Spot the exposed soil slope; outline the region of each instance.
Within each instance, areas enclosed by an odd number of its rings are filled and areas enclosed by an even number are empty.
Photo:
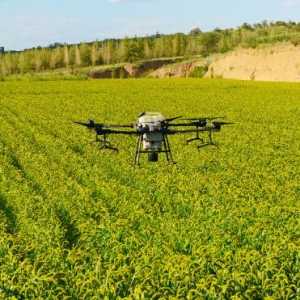
[[[205,63],[204,61],[197,61],[195,62],[184,62],[180,64],[162,67],[149,74],[149,77],[156,77],[160,78],[171,77],[188,77],[191,72],[197,67],[200,67],[206,64]]]
[[[196,60],[192,62],[173,59],[157,60],[150,61],[139,64],[129,64],[116,68],[112,68],[88,74],[91,78],[150,77],[164,78],[167,77],[187,77],[198,67],[202,67],[209,64],[208,72],[203,76],[209,78],[219,77],[246,80],[271,81],[281,81],[300,82],[300,46],[294,46],[289,43],[281,43],[274,45],[264,45],[255,49],[240,49],[221,55],[212,56],[209,61],[202,59]]]
[[[89,73],[88,76],[92,78],[97,78],[101,79],[106,78],[118,78],[123,77],[121,78],[134,77],[139,77],[147,75],[148,73],[161,68],[162,67],[166,65],[177,63],[177,62],[181,60],[173,59],[158,59],[160,60],[156,60],[146,61],[142,63],[138,64],[127,64],[117,67],[113,67],[102,70]]]
[[[242,49],[219,56],[212,60],[209,69],[205,77],[214,77],[231,78],[245,80],[274,81],[281,81],[300,82],[300,47],[286,43],[271,46],[270,45],[255,49]]]

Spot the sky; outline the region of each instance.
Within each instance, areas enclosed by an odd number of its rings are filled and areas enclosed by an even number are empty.
[[[279,21],[289,21],[300,22],[300,0],[83,0],[0,0],[0,47],[4,47],[6,51],[13,50],[17,51],[40,46],[46,47],[54,43],[70,44],[86,42],[99,41],[106,39],[153,35],[157,33],[170,34],[179,32],[187,34],[193,29],[198,28],[203,31],[211,31],[217,28],[223,29],[230,28],[236,28],[246,22],[251,25],[265,21],[270,22]]]

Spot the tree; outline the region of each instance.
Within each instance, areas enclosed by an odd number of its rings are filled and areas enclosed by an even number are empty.
[[[230,40],[231,39],[225,36],[223,36],[219,39],[218,44],[218,52],[223,53],[224,53],[232,49],[232,45]]]
[[[18,60],[17,56],[10,52],[7,52],[3,57],[2,70],[2,74],[5,75],[9,75],[13,74],[18,73]]]
[[[33,71],[36,69],[36,56],[34,52],[34,50],[27,50],[25,51],[20,53],[19,57],[18,58],[18,66],[21,73],[21,74]]]
[[[46,48],[42,48],[38,50],[35,50],[35,70],[38,72],[42,70],[46,70],[50,68],[51,53],[49,49]]]
[[[88,43],[81,43],[79,47],[80,57],[81,66],[88,66],[92,64],[91,59],[91,47],[86,44]]]
[[[141,59],[141,54],[142,52],[140,48],[137,40],[133,39],[132,39],[128,41],[129,42],[125,45],[124,56],[124,61],[129,62],[137,61],[137,60]]]
[[[253,29],[253,27],[249,24],[245,22],[244,22],[240,28],[246,30],[252,31]]]
[[[196,28],[192,29],[189,33],[190,36],[197,36],[201,34],[202,32],[199,28]]]
[[[50,64],[50,68],[53,69],[62,68],[64,65],[64,51],[63,47],[57,47],[52,50],[51,51]]]
[[[103,63],[103,61],[99,51],[99,45],[98,41],[96,41],[92,44],[91,53],[91,62],[92,66],[98,65]]]
[[[113,42],[111,40],[107,40],[103,42],[102,52],[102,56],[103,58],[104,64],[109,64],[113,63],[113,53],[114,49]]]
[[[185,55],[186,47],[188,43],[187,39],[185,35],[181,33],[178,33],[173,36],[172,40],[173,56],[180,56]]]
[[[154,50],[153,48],[154,53],[154,57],[156,58],[169,57],[173,55],[173,50],[172,39],[172,35],[171,37],[169,36],[161,35],[159,38],[155,39],[154,46]]]
[[[67,69],[69,68],[70,60],[69,52],[69,48],[67,44],[65,44],[64,47],[64,65]]]
[[[81,66],[81,58],[80,51],[78,45],[75,45],[75,51],[74,56],[75,54],[74,59],[74,65],[77,67]]]
[[[207,54],[218,52],[218,43],[221,37],[221,36],[219,33],[215,32],[209,32],[201,34],[200,38],[201,42],[204,47],[202,53],[204,55],[209,55]]]
[[[151,38],[148,37],[148,38],[143,39],[143,49],[144,57],[145,59],[149,59],[153,58],[153,43],[151,39]]]

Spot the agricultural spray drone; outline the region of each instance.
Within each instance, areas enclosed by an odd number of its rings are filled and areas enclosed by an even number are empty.
[[[133,135],[137,136],[137,141],[134,161],[134,165],[138,165],[141,152],[142,153],[148,153],[148,161],[153,162],[158,162],[158,153],[165,153],[167,161],[170,163],[175,163],[172,156],[168,135],[180,133],[196,133],[196,137],[186,140],[186,145],[193,141],[199,141],[202,143],[196,146],[198,150],[203,147],[213,145],[217,145],[212,139],[212,133],[221,131],[221,125],[234,124],[229,122],[222,122],[214,121],[215,119],[224,118],[224,117],[195,118],[183,119],[181,116],[165,119],[161,113],[157,112],[143,112],[138,116],[137,123],[127,124],[129,125],[95,123],[93,119],[89,119],[86,123],[78,122],[73,122],[82,125],[94,131],[96,135],[93,141],[102,143],[99,149],[109,149],[118,152],[118,148],[112,147],[107,138],[108,134]],[[208,133],[208,138],[206,141],[198,135],[201,134]],[[183,120],[179,123],[171,123],[178,119]],[[187,127],[187,129],[178,130],[174,128]]]

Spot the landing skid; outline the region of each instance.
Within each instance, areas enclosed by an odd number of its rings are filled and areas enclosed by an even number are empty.
[[[198,140],[199,140],[203,143],[201,145],[197,145],[198,152],[201,148],[203,148],[209,146],[217,146],[218,148],[218,144],[214,142],[213,143],[212,136],[212,132],[210,131],[208,131],[208,135],[209,139],[205,144],[204,139],[203,139],[199,137],[198,132],[197,133],[196,137],[188,140],[187,139],[186,144],[188,144],[190,142]]]
[[[102,143],[102,146],[97,149],[100,150],[112,150],[118,152],[118,148],[110,146],[108,145],[112,144],[108,141],[107,140],[107,134],[103,134],[103,140],[99,139],[97,134],[95,139],[91,141],[91,143],[96,142]]]

